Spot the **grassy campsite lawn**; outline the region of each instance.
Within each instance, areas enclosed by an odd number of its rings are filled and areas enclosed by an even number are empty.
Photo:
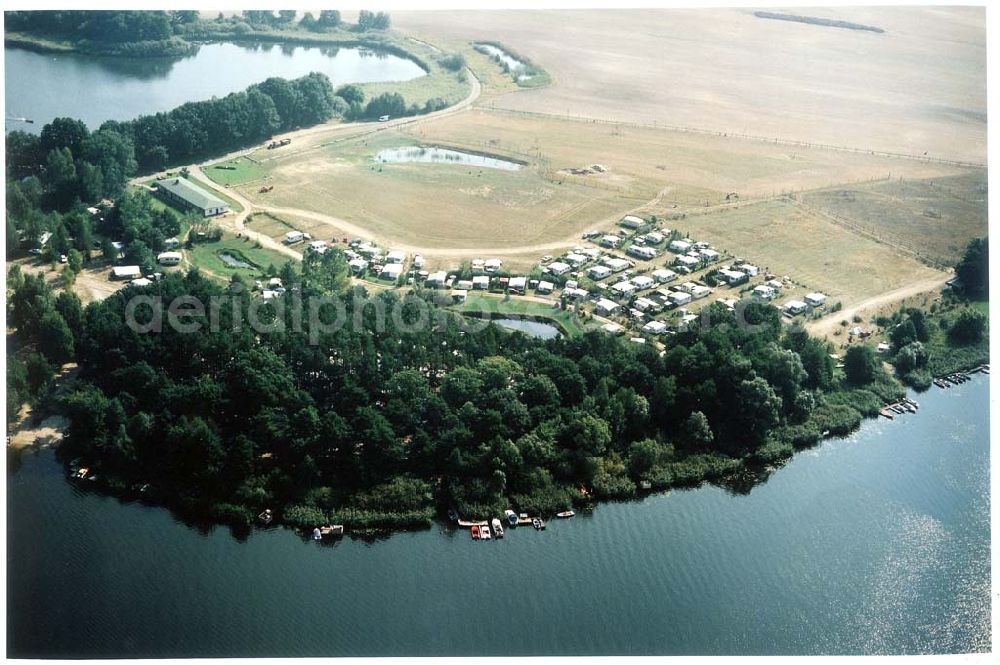
[[[710,242],[720,251],[752,260],[755,264],[780,276],[787,275],[800,287],[788,294],[798,297],[813,290],[825,293],[831,302],[841,302],[845,307],[923,279],[928,279],[940,273],[879,243],[853,233],[824,218],[787,201],[776,200],[687,218],[679,225],[694,238]]]
[[[237,274],[248,276],[261,274],[271,265],[278,269],[290,258],[272,250],[255,246],[254,242],[247,238],[238,238],[226,232],[221,240],[213,242],[195,243],[191,249],[185,250],[191,263],[204,269],[210,273],[227,277]],[[223,253],[227,253],[239,260],[253,264],[251,268],[238,268],[229,266],[219,256]]]
[[[257,161],[244,157],[238,157],[231,160],[203,168],[203,172],[214,182],[222,186],[232,186],[263,179],[267,172]]]

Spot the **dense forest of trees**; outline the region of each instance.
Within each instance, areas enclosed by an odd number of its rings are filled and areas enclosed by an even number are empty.
[[[752,303],[744,314],[753,327],[740,326],[724,308],[712,307],[712,327],[676,335],[665,354],[596,332],[578,338],[543,341],[495,328],[466,332],[455,317],[437,331],[396,329],[389,319],[381,330],[371,305],[360,314],[365,327],[315,335],[319,344],[309,344],[310,330],[258,335],[248,328],[232,330],[233,306],[222,307],[221,332],[180,333],[165,324],[161,333],[139,334],[126,326],[125,306],[133,295],[195,296],[204,302],[228,294],[244,316],[253,301],[238,279],[226,289],[192,271],[141,289],[131,287],[73,314],[68,340],[53,311],[43,285],[27,280],[13,292],[11,320],[20,337],[51,340],[40,353],[49,364],[66,360],[70,348],[81,369],[79,380],[67,388],[60,402],[72,423],[64,454],[82,457],[119,491],[149,483],[153,497],[218,519],[243,521],[266,507],[282,510],[286,521],[306,525],[328,519],[346,521],[352,528],[423,525],[441,504],[454,503],[465,514],[483,516],[506,509],[556,511],[582,499],[581,486],[595,499],[633,497],[640,482],[657,489],[730,474],[749,462],[769,462],[789,455],[793,445],[813,444],[824,431],[846,432],[884,402],[885,378],[880,369],[850,385],[835,378],[828,345],[794,329],[783,333],[776,308]],[[348,268],[341,252],[332,251],[309,260],[285,297],[346,293]],[[388,292],[377,297],[413,321],[420,303]]]

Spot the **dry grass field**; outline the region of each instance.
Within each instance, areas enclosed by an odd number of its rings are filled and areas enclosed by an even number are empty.
[[[986,37],[984,8],[947,7],[805,8],[795,13],[859,22],[885,29],[883,34],[756,18],[750,9],[519,11],[445,11],[393,12],[393,26],[451,49],[478,39],[495,39],[540,64],[557,83],[549,88],[512,93],[491,100],[497,107],[641,123],[660,123],[818,143],[982,162],[986,159]]]
[[[983,170],[960,176],[921,180],[897,179],[851,186],[841,186],[804,194],[800,199],[806,204],[851,221],[879,236],[902,244],[945,264],[954,264],[960,259],[969,240],[987,235],[987,173]]]
[[[515,172],[450,164],[380,164],[373,157],[380,149],[419,144],[415,137],[389,132],[352,142],[345,142],[300,154],[262,162],[273,190],[262,195],[259,183],[232,187],[255,203],[280,208],[295,208],[335,217],[347,223],[341,228],[352,233],[350,225],[361,227],[369,237],[388,243],[427,249],[480,248],[502,251],[567,239],[598,220],[615,218],[619,212],[645,202],[617,191],[545,179],[534,164]],[[448,142],[461,148],[462,142]]]
[[[802,287],[787,295],[800,296],[814,290],[828,294],[831,303],[840,301],[845,308],[886,292],[898,289],[915,282],[935,279],[944,274],[896,252],[892,248],[857,235],[791,202],[772,201],[687,218],[674,224],[694,238],[711,242],[718,249],[746,259],[781,276],[786,275]]]

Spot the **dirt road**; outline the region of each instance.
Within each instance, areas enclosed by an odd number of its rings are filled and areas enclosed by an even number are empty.
[[[918,281],[897,289],[878,295],[853,306],[828,315],[820,319],[806,323],[805,328],[812,336],[833,338],[834,332],[842,328],[840,322],[844,320],[852,322],[855,315],[859,315],[866,323],[872,316],[882,313],[887,313],[895,308],[904,300],[935,291],[944,286],[947,281],[954,276],[950,273],[942,273],[934,277]]]

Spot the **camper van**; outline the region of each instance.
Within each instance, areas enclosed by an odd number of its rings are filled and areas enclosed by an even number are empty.
[[[381,122],[386,122],[390,119],[390,115],[383,115],[379,117],[378,121]]]
[[[157,262],[162,265],[169,266],[178,265],[182,258],[181,254],[177,252],[171,252],[163,252],[157,255]]]
[[[284,241],[287,244],[293,244],[301,241],[305,239],[305,234],[299,231],[291,231],[285,234]]]

